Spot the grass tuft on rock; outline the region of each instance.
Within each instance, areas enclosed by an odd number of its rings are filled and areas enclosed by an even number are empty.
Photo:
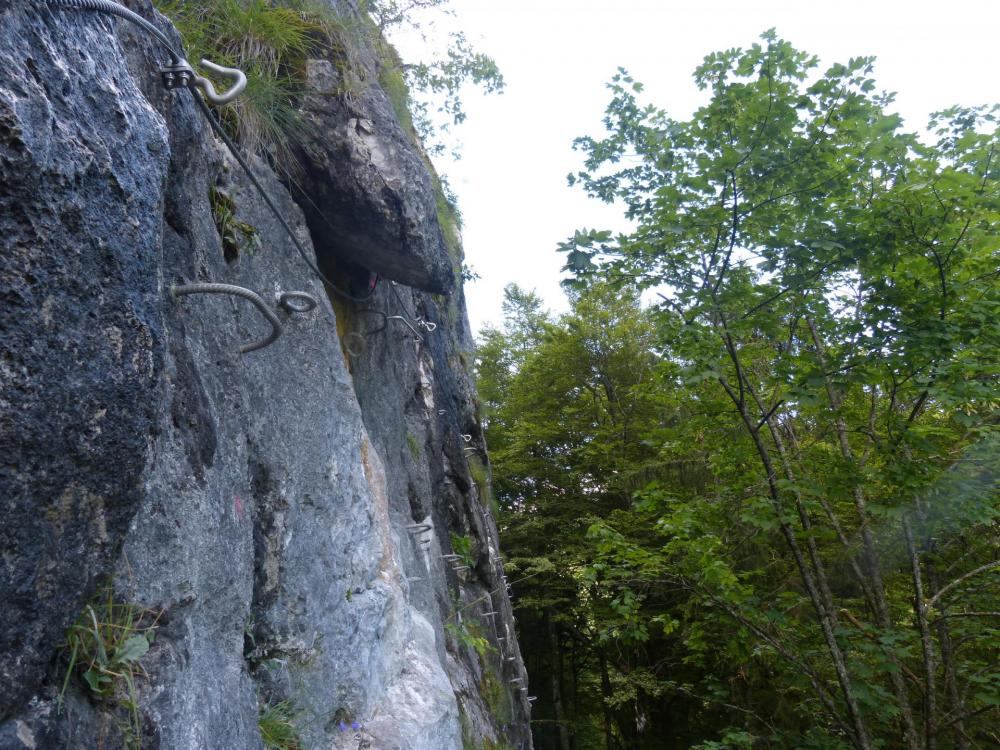
[[[262,705],[258,721],[258,727],[265,750],[302,750],[301,738],[295,723],[298,718],[299,713],[289,699],[275,703],[267,703]]]
[[[156,627],[161,613],[134,604],[115,601],[113,589],[109,584],[88,604],[68,630],[63,648],[68,655],[68,665],[59,696],[60,705],[70,681],[75,675],[81,678],[93,700],[108,707],[115,717],[126,748],[133,750],[140,747],[141,727],[136,680],[146,674],[140,662],[154,640]]]
[[[193,63],[204,57],[222,65],[239,68],[247,74],[248,84],[244,93],[220,112],[223,124],[248,152],[268,158],[281,172],[294,168],[294,146],[304,141],[304,124],[296,106],[305,92],[305,65],[309,58],[332,58],[341,71],[353,67],[351,38],[358,40],[359,25],[345,20],[332,8],[308,1],[277,5],[267,0],[208,0],[204,2],[189,0],[158,0],[156,8],[173,22],[180,32],[188,57]],[[356,77],[341,75],[343,81],[355,81]]]

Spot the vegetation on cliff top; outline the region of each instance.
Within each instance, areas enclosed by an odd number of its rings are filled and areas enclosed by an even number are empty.
[[[189,0],[157,0],[157,8],[177,26],[191,60],[206,57],[221,64],[241,68],[248,76],[247,91],[221,112],[225,125],[248,151],[267,157],[282,171],[294,163],[291,147],[301,141],[303,124],[296,107],[305,90],[305,65],[308,58],[326,58],[335,64],[339,79],[336,95],[347,99],[376,82],[383,87],[402,125],[433,154],[444,150],[436,137],[439,130],[465,120],[460,91],[467,81],[489,93],[503,89],[503,78],[492,59],[474,50],[461,33],[451,34],[439,59],[405,64],[385,35],[395,27],[416,23],[414,12],[429,9],[446,10],[447,0],[419,0],[405,3],[392,0],[363,2],[361,16],[315,0],[211,0],[202,3]],[[379,69],[371,72],[364,62],[368,51],[374,52]],[[410,96],[411,89],[424,94],[416,99]]]

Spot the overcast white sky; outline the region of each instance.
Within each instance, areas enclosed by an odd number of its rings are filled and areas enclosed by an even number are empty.
[[[622,228],[618,212],[568,187],[565,175],[580,168],[580,156],[570,148],[575,136],[601,133],[601,118],[609,96],[604,85],[621,65],[646,85],[647,99],[677,118],[688,117],[701,101],[690,75],[708,52],[751,44],[770,26],[797,48],[819,55],[821,67],[859,55],[877,55],[875,75],[879,88],[897,92],[896,108],[910,130],[922,129],[930,112],[952,105],[999,102],[1000,0],[841,0],[835,3],[816,3],[805,0],[721,0],[701,2],[686,0],[453,0],[457,22],[477,48],[495,58],[508,84],[503,95],[483,97],[471,90],[464,97],[468,118],[458,131],[463,157],[458,163],[439,161],[459,198],[467,263],[483,278],[465,286],[473,331],[478,332],[484,322],[499,323],[503,287],[511,281],[538,291],[554,311],[566,309],[559,282],[563,257],[554,248],[577,228]]]

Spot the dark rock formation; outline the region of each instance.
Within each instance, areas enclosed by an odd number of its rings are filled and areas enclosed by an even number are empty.
[[[213,137],[187,92],[163,92],[156,71],[161,53],[131,27],[91,13],[50,10],[37,3],[0,3],[0,511],[0,680],[0,748],[122,747],[122,706],[96,698],[77,674],[70,674],[61,711],[57,699],[69,666],[64,634],[105,581],[113,581],[114,598],[159,613],[158,630],[136,683],[142,747],[176,750],[261,747],[257,721],[262,705],[293,705],[305,747],[446,750],[468,747],[530,747],[526,698],[508,680],[523,673],[500,571],[496,528],[484,503],[488,468],[467,367],[472,347],[460,288],[446,299],[382,281],[370,301],[358,304],[327,296],[247,180]],[[345,259],[423,289],[446,290],[453,265],[442,247],[431,183],[415,149],[394,140],[399,127],[383,108],[369,118],[393,145],[372,147],[377,169],[363,159],[309,166],[312,196],[326,214],[306,220],[293,198],[264,163],[254,168],[301,239],[331,247],[357,234],[363,254],[339,250],[324,260],[332,268]],[[312,313],[278,311],[285,332],[272,346],[241,356],[239,346],[262,337],[269,326],[250,303],[230,296],[194,295],[171,299],[171,284],[217,281],[247,287],[271,302],[280,291],[306,291],[321,303]],[[259,240],[224,254],[210,193],[225,195]],[[346,121],[325,133],[328,154],[354,152]],[[455,572],[449,560],[453,536],[468,539],[470,568]],[[433,321],[438,327],[418,341],[403,322],[384,315]],[[478,653],[461,634],[479,633],[491,647]],[[343,238],[316,229],[342,226]]]
[[[310,60],[308,80],[312,91],[303,104],[310,136],[300,155],[305,168],[301,189],[313,199],[303,203],[318,252],[350,261],[414,288],[445,294],[455,286],[453,267],[437,220],[435,191],[424,161],[399,122],[383,89],[371,83],[344,99],[332,95],[340,84],[338,73],[328,60]],[[316,206],[322,206],[322,217]]]
[[[0,33],[0,299],[0,498],[2,502],[0,606],[0,715],[9,715],[38,686],[69,622],[76,617],[98,574],[106,571],[139,504],[145,462],[154,433],[164,345],[160,268],[164,184],[170,155],[165,124],[136,86],[107,21],[92,16],[56,20],[46,9],[19,4],[3,11]]]

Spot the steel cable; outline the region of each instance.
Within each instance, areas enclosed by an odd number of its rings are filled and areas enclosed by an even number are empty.
[[[174,46],[166,34],[149,21],[131,10],[110,0],[46,0],[47,4],[69,9],[97,11],[117,16],[136,24],[155,37],[170,53],[174,63],[181,61],[185,58]]]
[[[220,137],[265,202],[272,213],[279,222],[304,262],[316,276],[340,297],[359,303],[363,303],[369,299],[374,290],[366,296],[362,297],[355,296],[344,290],[328,278],[308,256],[307,252],[267,192],[254,173],[242,153],[215,117],[209,107],[198,93],[192,90],[191,93],[197,105],[207,119],[214,132]]]
[[[237,146],[214,116],[202,97],[194,89],[189,89],[199,109],[207,119],[214,132],[219,136],[250,180],[286,233],[305,263],[315,275],[335,293],[343,298],[359,303],[367,301],[374,293],[374,289],[363,297],[355,296],[344,290],[328,278],[308,256],[307,252],[269,195],[255,175]],[[44,0],[50,5],[67,9],[80,10],[89,10],[113,15],[132,22],[156,38],[170,53],[173,65],[182,62],[186,59],[173,45],[166,34],[149,21],[131,10],[110,0]]]
[[[263,299],[257,293],[243,287],[228,284],[214,283],[195,283],[170,287],[171,296],[176,297],[193,294],[224,294],[236,296],[251,301],[272,326],[272,331],[267,337],[257,342],[245,345],[240,349],[240,353],[247,353],[264,348],[274,342],[282,334],[282,325],[280,320]]]

